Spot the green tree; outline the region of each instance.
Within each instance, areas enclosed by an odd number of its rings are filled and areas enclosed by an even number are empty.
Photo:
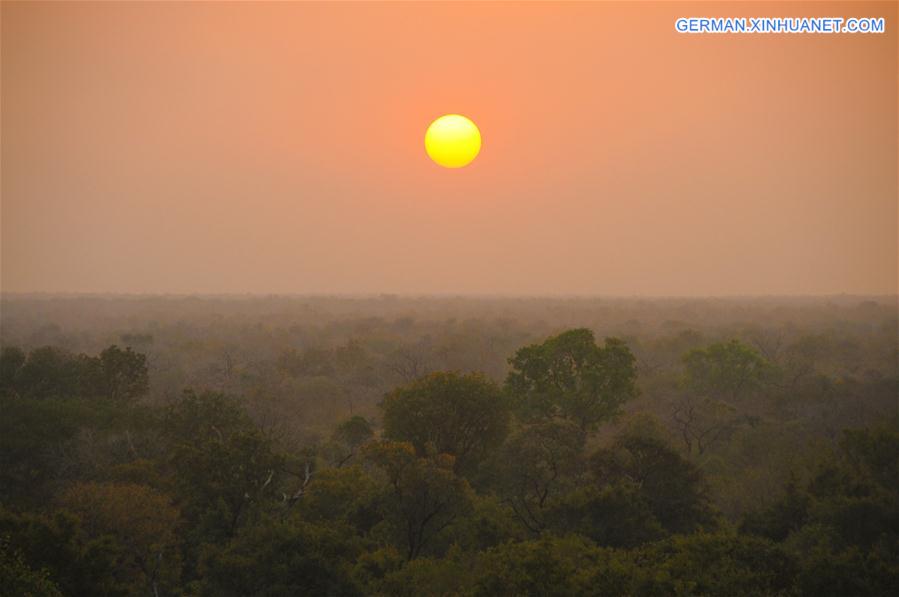
[[[105,597],[126,596],[128,580],[117,565],[121,547],[109,537],[90,539],[83,533],[78,519],[69,512],[56,511],[46,515],[28,513],[16,514],[0,508],[0,537],[5,537],[10,545],[16,547],[16,557],[32,570],[46,571],[46,579],[56,585],[63,595],[93,595]]]
[[[681,383],[683,392],[675,401],[672,407],[672,417],[688,452],[703,454],[711,447],[725,440],[741,425],[751,420],[739,414],[738,407],[742,398],[749,393],[758,390],[769,378],[774,368],[756,350],[735,339],[725,343],[716,343],[704,348],[691,350],[683,358],[685,370]]]
[[[81,397],[101,397],[116,401],[130,401],[147,393],[149,382],[145,355],[134,352],[130,347],[123,350],[113,345],[101,352],[99,356],[75,355],[61,349],[47,346],[33,350],[23,362],[20,349],[6,349],[0,357],[0,386],[6,394],[12,392],[19,396],[39,399]]]
[[[331,440],[325,447],[335,466],[340,467],[351,461],[357,454],[361,446],[372,439],[374,435],[371,425],[365,418],[357,415],[350,418],[339,424],[332,435]]]
[[[598,548],[586,539],[575,535],[556,537],[547,534],[533,541],[504,544],[491,549],[478,558],[472,574],[470,593],[476,596],[503,597],[530,595],[545,597],[566,597],[574,595],[625,595],[632,594],[633,565],[613,551]]]
[[[863,429],[845,430],[840,442],[840,448],[846,465],[859,476],[886,489],[896,490],[899,486],[899,417],[894,417],[872,429]]]
[[[465,594],[461,591],[468,585],[467,568],[464,563],[453,557],[438,558],[420,558],[407,562],[401,567],[386,574],[380,582],[370,583],[368,594],[372,594],[396,597],[418,597],[422,595],[445,596]]]
[[[613,485],[623,482],[633,483],[638,489],[639,496],[645,501],[656,520],[668,533],[689,533],[701,528],[709,528],[715,522],[708,488],[700,470],[659,439],[631,434],[625,434],[618,437],[609,448],[597,451],[591,458],[590,467],[593,475],[599,485]]]
[[[647,545],[631,555],[640,566],[640,572],[634,583],[632,595],[700,595],[712,597],[792,595],[797,571],[796,562],[783,548],[761,538],[700,533],[687,536],[675,536],[667,540]]]
[[[837,552],[821,549],[814,550],[803,562],[797,581],[800,594],[809,597],[844,597],[848,595],[855,597],[877,597],[894,594],[899,586],[899,567],[894,556],[887,559],[875,552],[866,553],[854,546],[846,550]]]
[[[785,489],[785,494],[767,508],[747,513],[740,524],[740,532],[764,537],[776,542],[782,542],[793,532],[799,529],[807,522],[808,518],[811,499],[806,492],[799,488],[796,480],[792,476]]]
[[[558,534],[569,533],[584,536],[599,545],[611,547],[630,548],[664,537],[666,533],[652,511],[648,500],[640,491],[639,485],[631,481],[623,480],[610,485],[579,488],[563,495],[550,506],[546,514],[549,528]]]
[[[21,505],[41,505],[52,493],[51,482],[59,476],[67,460],[71,462],[71,449],[79,430],[89,422],[94,413],[84,401],[52,398],[40,399],[15,395],[0,395],[0,490],[0,500]]]
[[[698,396],[689,391],[677,397],[672,406],[672,419],[688,453],[701,455],[711,448],[721,443],[731,436],[745,421],[737,415],[737,408],[723,401],[708,397]]]
[[[15,550],[10,546],[8,537],[0,537],[0,597],[64,597],[56,584],[51,580],[46,570],[33,570],[23,559],[21,553]]]
[[[17,394],[17,379],[26,361],[26,355],[19,347],[7,346],[0,349],[0,396]]]
[[[735,339],[725,343],[716,343],[702,349],[693,349],[684,356],[685,371],[684,382],[688,390],[697,395],[735,403],[740,398],[749,392],[759,388],[771,370],[771,364],[753,348]]]
[[[85,373],[83,365],[75,356],[68,352],[54,347],[47,346],[32,350],[16,374],[14,382],[18,395],[24,398],[42,399],[68,397],[80,395]]]
[[[836,459],[822,467],[810,481],[806,491],[811,497],[808,514],[808,524],[821,524],[830,529],[837,540],[834,547],[838,549],[857,547],[864,550],[885,549],[895,551],[899,543],[899,494],[895,481],[899,467],[899,435],[894,420],[871,429],[844,431]]]
[[[181,565],[176,532],[179,521],[179,514],[172,504],[170,498],[146,486],[127,483],[105,483],[81,482],[67,488],[60,497],[61,504],[80,517],[84,530],[92,537],[114,536],[121,547],[123,555],[116,564],[120,571],[125,572],[133,584],[135,595],[150,592],[157,596],[161,589],[172,590],[178,583]]]
[[[511,508],[520,522],[529,530],[537,534],[546,527],[546,512],[556,498],[575,487],[575,477],[583,471],[583,451],[585,436],[580,427],[571,422],[551,420],[524,427],[514,434],[498,452],[493,463],[492,479],[498,493]]]
[[[457,472],[471,473],[489,453],[503,442],[508,432],[510,413],[501,391],[495,384],[480,374],[432,373],[388,394],[382,402],[384,433],[388,439],[411,442],[421,456],[430,450],[454,455]]]
[[[195,543],[218,542],[231,538],[254,506],[266,500],[278,499],[274,490],[283,467],[283,459],[273,451],[270,441],[264,437],[234,399],[218,393],[186,391],[182,397],[167,410],[163,426],[169,445],[169,464],[174,475],[176,492],[184,516],[191,525],[191,541]]]
[[[104,396],[114,401],[132,400],[146,394],[149,387],[149,381],[145,355],[133,351],[129,346],[124,351],[113,344],[99,354],[100,388]]]
[[[412,445],[404,442],[381,441],[366,445],[364,450],[367,460],[379,468],[385,475],[387,488],[382,501],[384,515],[401,543],[406,549],[406,560],[416,559],[435,536],[461,516],[469,513],[472,508],[471,489],[465,480],[455,476],[453,472],[453,457],[443,454],[418,458]]]
[[[283,520],[264,519],[244,529],[224,548],[210,550],[203,562],[204,575],[200,585],[199,595],[214,597],[259,597],[303,595],[330,595],[351,596],[361,594],[350,578],[350,564],[359,554],[359,546],[337,530],[305,523],[294,518]]]
[[[792,478],[783,496],[767,507],[747,514],[740,527],[742,532],[779,540],[800,560],[801,570],[798,576],[798,587],[802,595],[850,595],[869,596],[892,594],[899,581],[899,567],[896,563],[899,543],[899,496],[894,482],[899,464],[899,437],[893,420],[876,428],[844,431],[837,455],[819,468],[803,488]]]
[[[331,527],[348,526],[360,535],[366,535],[381,519],[378,502],[379,487],[373,478],[359,464],[337,468],[328,468],[317,471],[305,487],[301,498],[296,502],[296,516],[302,520]]]
[[[602,422],[617,414],[622,404],[637,395],[635,358],[624,342],[614,338],[607,338],[603,347],[597,346],[592,331],[585,329],[574,329],[548,339],[541,344],[532,345],[519,349],[509,361],[512,368],[506,381],[506,387],[515,402],[519,413],[527,420],[561,417],[569,419],[585,431],[593,431]]]

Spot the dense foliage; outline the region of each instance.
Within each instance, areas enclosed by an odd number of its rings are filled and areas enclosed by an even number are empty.
[[[0,595],[70,596],[143,595],[548,595],[893,595],[899,588],[899,439],[896,307],[894,301],[824,300],[641,301],[577,299],[201,299],[3,298],[0,377]]]

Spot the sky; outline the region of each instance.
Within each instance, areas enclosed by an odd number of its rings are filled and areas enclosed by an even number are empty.
[[[5,292],[646,295],[896,294],[897,286],[897,3],[747,4],[694,3],[20,3],[2,2],[2,167],[0,288]],[[888,32],[878,35],[684,35],[674,30],[675,19],[686,16],[885,16]],[[483,143],[479,157],[464,169],[443,169],[429,160],[422,141],[429,122],[445,113],[464,113],[480,127]]]

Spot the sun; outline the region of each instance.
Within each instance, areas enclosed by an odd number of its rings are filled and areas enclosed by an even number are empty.
[[[478,127],[467,117],[457,114],[449,114],[440,117],[433,121],[428,128],[425,135],[425,146],[427,153],[432,160],[439,165],[448,168],[461,168],[472,162],[479,153],[481,146],[481,136]]]

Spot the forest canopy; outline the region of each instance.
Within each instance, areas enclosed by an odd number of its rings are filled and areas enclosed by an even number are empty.
[[[522,299],[279,297],[3,297],[0,366],[0,594],[5,595],[760,595],[888,595],[899,586],[899,428],[896,301],[873,299]]]

